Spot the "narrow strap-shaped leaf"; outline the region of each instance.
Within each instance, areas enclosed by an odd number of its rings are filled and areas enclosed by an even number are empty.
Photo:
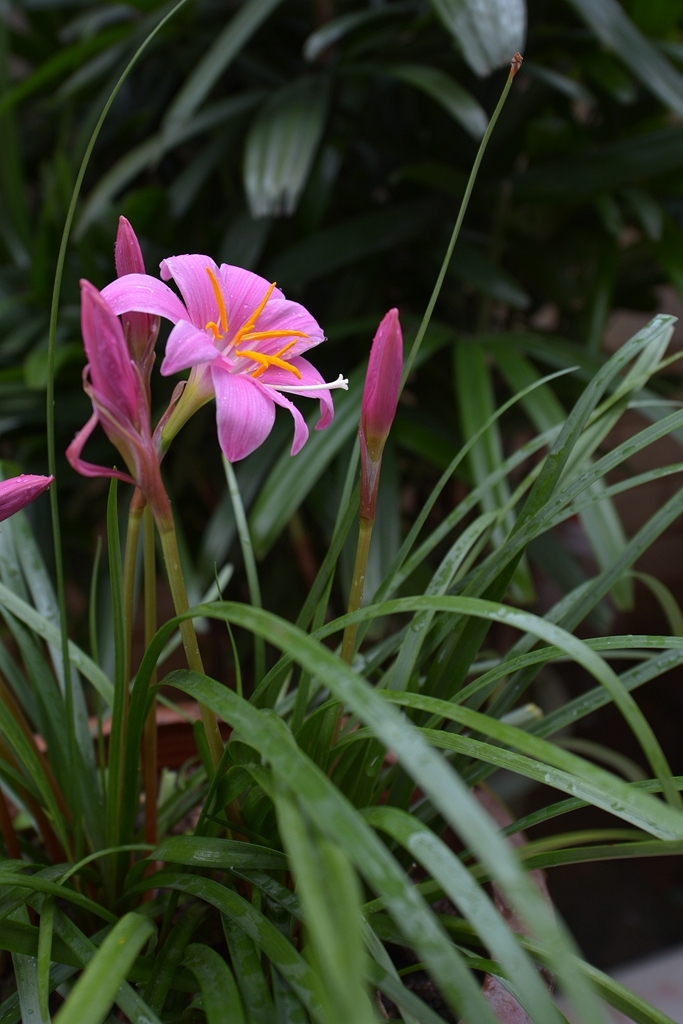
[[[393,64],[383,69],[394,77],[418,88],[437,102],[474,138],[478,140],[484,135],[488,122],[487,114],[476,99],[445,72],[431,65],[412,63]]]
[[[55,907],[54,898],[48,897],[43,901],[42,912],[40,916],[37,968],[37,978],[38,996],[41,1016],[46,1020],[49,1016],[48,998],[49,994],[50,971]]]
[[[442,560],[424,594],[435,595],[442,595],[446,593],[468,552],[490,528],[496,520],[495,512],[487,512],[477,518],[474,523],[470,524],[456,540]],[[396,664],[391,673],[389,684],[390,688],[396,690],[406,689],[428,631],[435,613],[423,612],[415,615],[402,644]]]
[[[203,836],[174,836],[165,838],[150,855],[150,860],[192,866],[228,870],[236,869],[245,870],[288,870],[288,859],[277,850],[256,844]],[[244,787],[244,783],[238,783],[241,787],[240,792]]]
[[[278,6],[281,0],[246,0],[216,39],[185,82],[167,111],[164,126],[165,130],[174,130],[177,125],[189,122],[214,85],[243,47],[260,26]]]
[[[448,820],[500,880],[511,901],[529,921],[530,926],[554,950],[557,969],[588,1021],[601,1020],[601,1015],[571,968],[567,977],[566,960],[559,951],[568,948],[563,932],[547,916],[547,910],[530,882],[520,871],[517,861],[450,767],[421,743],[415,730],[399,718],[387,713],[386,703],[333,655],[288,624],[279,621],[275,631],[273,618],[255,609],[224,605],[222,611],[233,621],[249,622],[251,628],[266,630],[273,644],[292,651],[310,672],[322,673],[337,698],[345,701],[370,726],[385,746],[396,751],[399,759]],[[256,744],[274,765],[280,762],[288,782],[300,793],[315,783],[317,802],[307,802],[310,814],[315,807],[316,824],[339,842],[345,829],[353,824],[355,835],[347,851],[376,890],[384,890],[391,877],[390,892],[397,893],[395,886],[399,878],[402,894],[399,913],[395,895],[391,896],[402,928],[412,928],[420,920],[420,941],[436,981],[445,992],[452,991],[452,979],[455,975],[451,960],[447,972],[439,934],[426,929],[423,907],[419,899],[406,915],[405,899],[411,902],[418,894],[405,892],[402,872],[396,874],[389,854],[362,830],[341,796],[305,758],[294,760],[294,748],[284,742],[279,728],[264,730],[263,716],[207,679],[186,673],[173,674],[174,685],[194,695],[202,693],[202,700],[247,735],[258,736]],[[488,1006],[483,1012],[477,991],[475,1020],[489,1020]],[[342,834],[333,829],[336,820],[342,828]],[[156,643],[164,642],[161,630]],[[456,997],[456,1003],[462,999],[462,990]],[[154,642],[148,655],[153,658]],[[430,931],[434,937],[426,942]]]
[[[514,978],[517,994],[523,994],[525,1007],[533,1019],[559,1022],[559,1017],[550,997],[534,966],[525,955],[515,936],[507,926],[482,887],[478,884],[464,865],[430,829],[407,813],[387,806],[369,808],[363,812],[369,823],[387,833],[404,846],[439,884],[455,905],[477,930],[480,937],[510,978]]]
[[[61,649],[61,639],[60,632],[31,606],[20,598],[4,585],[0,583],[0,603],[43,639]],[[113,698],[113,687],[109,679],[94,661],[90,658],[74,643],[69,640],[69,657],[72,662],[95,687],[107,703],[111,705]]]
[[[602,44],[615,52],[652,93],[679,115],[683,115],[683,77],[650,40],[641,33],[617,0],[568,0],[578,13],[593,30]]]
[[[182,960],[189,941],[205,915],[207,909],[200,903],[194,903],[185,909],[173,926],[161,950],[157,955],[152,972],[143,994],[144,1001],[156,1012],[161,1013],[172,982],[173,976]]]
[[[154,928],[151,920],[130,912],[120,919],[94,955],[55,1019],[55,1024],[100,1024],[114,1001],[118,990],[140,949],[153,932]]]
[[[253,940],[240,926],[234,918],[223,913],[221,917],[226,940],[241,997],[248,1014],[256,1024],[275,1024],[276,1013],[269,987],[264,974],[261,957]]]
[[[297,878],[297,892],[304,908],[306,925],[311,944],[311,954],[318,967],[322,984],[319,997],[324,1008],[324,1019],[330,1024],[345,1024],[352,1019],[359,1024],[373,1024],[375,1019],[364,983],[364,950],[361,934],[360,889],[356,875],[342,849],[310,828],[293,793],[282,786],[277,786],[275,797],[279,828]]]
[[[392,691],[384,691],[386,698],[409,707],[416,707],[455,721],[525,754],[524,762],[508,756],[509,752],[480,742],[471,738],[431,729],[424,731],[432,743],[445,749],[458,749],[486,760],[488,756],[506,761],[509,768],[516,763],[532,771],[541,782],[547,765],[559,769],[559,775],[547,771],[547,784],[556,786],[567,792],[580,794],[591,802],[598,798],[601,807],[663,839],[683,838],[660,830],[652,819],[652,811],[656,816],[658,801],[651,800],[617,776],[557,746],[489,716],[420,694],[397,695]],[[683,825],[683,815],[680,815],[679,830]]]
[[[203,998],[202,1007],[207,1019],[208,1024],[223,1024],[226,1020],[233,1024],[245,1024],[245,1018],[242,1004],[233,974],[223,958],[212,948],[204,944],[196,943],[186,946],[183,962],[185,966],[192,970],[200,984]]]
[[[328,109],[329,82],[319,76],[307,75],[289,82],[273,94],[253,121],[245,142],[243,171],[245,188],[252,216],[259,217],[294,213],[309,176],[324,128]]]

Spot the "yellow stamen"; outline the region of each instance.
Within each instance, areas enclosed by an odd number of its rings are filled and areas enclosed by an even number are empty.
[[[250,359],[260,364],[258,368],[250,374],[254,377],[259,376],[273,365],[293,374],[301,380],[301,372],[296,367],[275,355],[266,355],[258,352],[247,350],[235,351],[235,356],[237,357]]]
[[[217,324],[214,322],[210,322],[205,325],[205,329],[209,330],[210,329],[213,333],[216,340],[220,340],[222,336]]]
[[[290,330],[272,330],[274,331],[252,332],[241,336],[240,340],[245,341],[268,339],[282,337],[287,337],[308,338],[308,335],[302,332]]]
[[[233,344],[237,344],[241,340],[243,340],[245,335],[249,332],[265,307],[276,285],[274,281],[269,287],[264,297],[258,307],[253,311],[251,315],[242,327],[238,331],[234,339]]]
[[[228,320],[224,301],[221,289],[217,280],[213,272],[210,267],[205,267],[210,280],[219,310],[220,318],[220,322],[223,330],[223,334],[226,334],[228,330]],[[217,325],[210,323],[206,325],[207,329]]]

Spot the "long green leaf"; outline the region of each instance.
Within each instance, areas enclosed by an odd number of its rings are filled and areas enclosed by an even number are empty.
[[[568,0],[580,15],[590,26],[602,44],[617,53],[649,90],[678,115],[683,115],[683,78],[656,46],[645,37],[628,17],[622,6],[615,0]]]
[[[386,704],[331,654],[288,624],[278,621],[276,629],[272,617],[253,609],[224,605],[221,611],[231,620],[268,633],[270,640],[282,649],[289,648],[309,671],[323,675],[338,699],[342,699],[372,727],[378,737],[388,748],[393,749],[423,790],[428,793],[445,817],[464,838],[499,881],[513,904],[555,953],[559,972],[589,1021],[600,1018],[571,970],[569,977],[564,973],[566,965],[562,952],[566,947],[554,923],[550,921],[540,897],[518,868],[508,849],[500,840],[481,810],[446,764],[421,743],[416,732],[398,718],[387,714]],[[198,694],[219,714],[243,729],[247,721],[253,730],[259,722],[251,717],[258,714],[255,710],[245,708],[227,692],[222,693],[199,679],[183,674],[175,677],[179,688]],[[153,664],[156,646],[163,641],[163,629],[148,653],[149,663]],[[269,758],[280,755],[284,748],[281,739],[268,754]],[[366,874],[371,867],[364,858],[360,868]],[[327,815],[318,827],[329,827]],[[665,814],[679,816],[670,809],[662,807]],[[310,774],[310,765],[306,764],[306,773]],[[360,856],[357,849],[351,856]]]
[[[153,932],[154,926],[150,920],[134,913],[129,913],[119,920],[88,965],[55,1019],[55,1024],[101,1024],[113,1003],[118,990],[140,949]]]
[[[323,131],[327,114],[329,91],[327,81],[318,77],[306,76],[289,83],[273,95],[253,121],[246,140],[244,155],[244,183],[252,217],[289,215],[293,214],[308,179]]]
[[[282,0],[246,0],[217,38],[184,84],[167,111],[164,124],[165,130],[175,130],[178,125],[190,122],[192,118],[217,81],[250,38],[277,7]]]
[[[196,976],[202,991],[202,1007],[207,1018],[208,1024],[222,1024],[227,1020],[232,1024],[246,1024],[242,1005],[233,975],[222,956],[209,946],[198,943],[187,945],[183,962]]]

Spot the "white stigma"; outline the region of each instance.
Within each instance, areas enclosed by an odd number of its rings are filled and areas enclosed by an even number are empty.
[[[280,392],[295,393],[315,391],[341,389],[348,390],[348,380],[340,374],[336,381],[328,383],[301,385],[268,384],[264,381],[260,381],[267,386],[272,387]]]

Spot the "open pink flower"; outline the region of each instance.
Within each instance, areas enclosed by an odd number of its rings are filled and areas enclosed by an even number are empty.
[[[29,475],[24,474],[0,482],[0,521],[4,521],[34,500],[48,488],[53,480],[53,476]]]
[[[289,410],[294,419],[294,438],[291,453],[296,454],[308,438],[308,429],[300,412],[284,392],[320,399],[321,417],[315,429],[323,429],[332,421],[334,409],[329,389],[349,386],[341,377],[332,384],[326,384],[317,370],[301,354],[324,340],[322,329],[302,305],[285,299],[281,291],[264,279],[248,271],[223,264],[220,268],[208,256],[186,255],[165,259],[160,265],[163,280],[175,279],[185,303],[165,284],[147,275],[130,274],[109,284],[101,293],[117,315],[133,310],[165,317],[175,323],[168,340],[161,372],[167,376],[188,368],[192,370],[185,392],[167,426],[175,432],[195,410],[215,394],[219,443],[230,462],[244,458],[264,442],[273,426],[276,404]]]
[[[68,447],[66,454],[70,465],[82,475],[116,477],[139,486],[149,501],[160,485],[158,458],[151,435],[149,402],[140,369],[131,356],[121,323],[97,289],[87,281],[81,281],[81,322],[83,339],[88,361],[83,374],[83,386],[93,404],[93,414]],[[92,464],[81,459],[81,451],[98,422],[123,458],[130,474]]]

